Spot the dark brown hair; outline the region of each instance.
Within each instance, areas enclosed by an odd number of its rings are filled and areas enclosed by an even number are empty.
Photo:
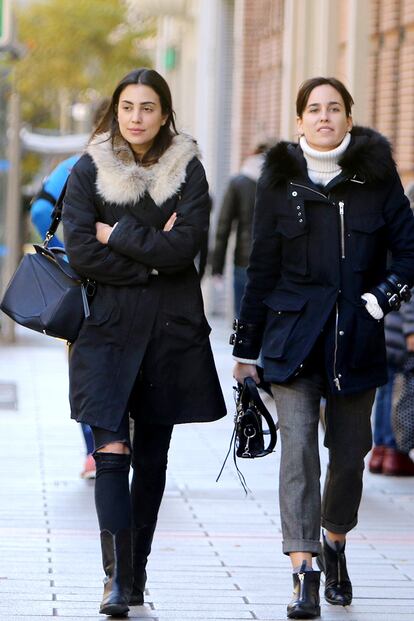
[[[153,69],[145,68],[140,68],[130,72],[119,82],[114,91],[109,106],[92,134],[91,139],[97,135],[105,132],[109,132],[109,137],[113,142],[116,136],[119,136],[119,129],[117,117],[117,110],[120,97],[123,90],[129,85],[143,84],[153,89],[159,97],[161,105],[162,114],[167,115],[167,119],[164,125],[160,129],[154,140],[152,146],[144,156],[141,163],[144,165],[149,165],[155,163],[170,146],[174,135],[178,134],[175,123],[175,114],[172,105],[172,101],[171,92],[167,83],[163,77]]]
[[[329,85],[339,92],[343,100],[345,108],[346,116],[350,117],[352,113],[351,111],[354,101],[351,95],[343,83],[339,80],[333,77],[323,78],[325,77],[317,77],[306,80],[302,83],[298,91],[296,102],[296,112],[298,117],[301,118],[306,107],[310,95],[314,88],[323,85]]]

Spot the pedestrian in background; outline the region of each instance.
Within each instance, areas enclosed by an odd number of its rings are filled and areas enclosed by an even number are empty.
[[[91,317],[83,323],[78,339],[70,346],[69,371],[72,418],[91,425],[94,437],[96,468],[95,500],[100,529],[103,566],[106,576],[100,612],[109,615],[125,615],[129,604],[142,604],[146,578],[146,567],[165,484],[168,451],[174,423],[214,421],[225,415],[225,406],[209,342],[210,329],[204,314],[199,278],[194,262],[207,233],[209,218],[208,186],[196,143],[192,138],[176,130],[170,90],[163,77],[154,70],[143,68],[132,71],[123,78],[114,91],[109,108],[93,134],[86,152],[72,169],[64,204],[63,220],[66,248],[71,265],[82,275],[97,281],[97,291],[91,307]],[[129,435],[129,413],[135,422],[132,446]],[[131,491],[128,486],[131,456],[133,471]]]
[[[397,173],[388,141],[369,128],[353,127],[351,112],[353,98],[338,79],[317,77],[302,83],[297,96],[297,120],[300,144],[280,143],[269,151],[257,191],[252,252],[249,261],[247,284],[234,340],[235,377],[241,384],[248,375],[258,381],[255,363],[261,350],[265,380],[272,383],[281,434],[281,458],[279,491],[284,553],[291,557],[294,593],[287,610],[288,618],[313,618],[320,615],[319,593],[320,573],[312,567],[313,556],[325,574],[325,599],[329,604],[346,606],[352,602],[352,586],[347,570],[345,552],[346,534],[357,525],[365,457],[372,445],[371,413],[376,387],[387,382],[387,372],[383,316],[408,298],[414,279],[414,218]],[[326,420],[325,443],[330,454],[322,501],[320,497],[320,466],[318,444],[320,398],[326,397]],[[387,250],[393,258],[387,271]],[[324,528],[322,546],[320,542],[321,523]]]
[[[74,164],[78,161],[80,154],[76,154],[64,160],[57,165],[43,183],[41,189],[32,202],[30,214],[32,223],[40,235],[44,240],[51,223],[51,215],[56,201],[59,197]],[[92,454],[94,449],[93,437],[91,429],[89,425],[83,423],[81,427],[85,445],[86,455],[84,465],[80,475],[82,478],[89,479],[95,478],[96,471],[95,462]],[[63,242],[56,234],[50,241],[50,246],[63,248]]]
[[[224,196],[220,210],[216,231],[215,244],[212,261],[212,274],[220,282],[223,276],[227,249],[229,238],[234,226],[236,227],[236,236],[234,254],[233,280],[234,308],[235,317],[239,317],[240,305],[246,281],[246,271],[251,248],[253,212],[257,182],[264,162],[264,152],[267,148],[265,143],[259,143],[253,152],[244,162],[238,174],[231,178]]]
[[[61,161],[44,180],[40,191],[32,200],[30,212],[31,220],[35,228],[44,241],[51,224],[51,218],[54,206],[62,191],[73,167],[82,154],[75,154]],[[81,427],[85,445],[86,455],[84,465],[80,475],[84,479],[95,479],[96,471],[95,461],[92,454],[94,450],[94,445],[92,432],[90,426],[82,422]],[[109,103],[108,99],[102,99],[96,107],[93,120],[94,126],[99,122]],[[63,248],[63,242],[56,234],[49,242],[49,246]]]
[[[407,452],[401,450],[397,443],[392,423],[395,398],[395,387],[397,374],[401,375],[409,352],[414,352],[414,297],[409,302],[401,307],[400,311],[391,312],[385,319],[385,332],[388,368],[388,382],[377,390],[374,408],[374,445],[368,465],[371,473],[392,476],[414,476],[414,463],[410,458]],[[413,210],[414,207],[414,183],[405,191]],[[414,406],[414,393],[412,402]]]

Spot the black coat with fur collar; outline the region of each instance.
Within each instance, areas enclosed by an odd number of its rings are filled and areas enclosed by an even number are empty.
[[[368,313],[360,296],[368,291],[378,295],[377,287],[390,271],[411,287],[414,280],[414,219],[395,167],[389,143],[379,134],[367,128],[353,128],[351,143],[339,161],[342,172],[325,187],[316,186],[308,177],[306,163],[300,146],[282,141],[268,153],[262,177],[259,181],[254,218],[254,241],[248,269],[248,280],[242,305],[240,321],[244,326],[238,333],[233,354],[240,359],[256,359],[261,349],[265,378],[278,384],[300,373],[319,336],[322,340],[327,377],[331,391],[343,394],[360,391],[383,384],[387,379],[383,321],[376,321]],[[387,269],[387,254],[389,250],[393,259]]]
[[[97,136],[72,170],[64,203],[63,219],[66,248],[71,265],[82,275],[97,280],[97,292],[91,306],[91,317],[84,322],[77,340],[71,345],[69,363],[71,412],[73,419],[111,430],[116,430],[127,408],[134,417],[150,422],[167,424],[212,421],[225,415],[225,406],[209,342],[210,328],[205,317],[199,279],[193,263],[208,230],[209,216],[208,186],[195,142],[185,135],[179,135],[155,165],[145,168],[135,163],[128,145],[119,139],[113,146],[106,136]],[[106,246],[96,240],[95,221],[116,225]],[[163,232],[163,226],[174,211],[178,218],[171,232]]]

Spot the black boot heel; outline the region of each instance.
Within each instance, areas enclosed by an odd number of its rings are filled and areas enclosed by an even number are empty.
[[[130,529],[124,529],[114,534],[106,530],[101,532],[101,543],[103,567],[106,575],[104,581],[104,592],[99,612],[109,616],[127,616],[129,609],[128,604],[132,588],[132,542]]]
[[[144,605],[144,597],[145,587],[147,576],[145,568],[134,565],[134,574],[132,592],[128,603],[132,606]]]
[[[347,570],[345,551],[345,543],[342,549],[339,543],[335,541],[336,550],[332,549],[327,542],[325,536],[323,535],[322,551],[321,555],[317,557],[317,563],[319,567],[325,574],[325,600],[329,603],[333,605],[347,606],[351,604],[353,595],[351,582]]]
[[[152,523],[138,528],[134,528],[133,533],[133,584],[132,591],[129,602],[131,606],[144,605],[144,594],[147,577],[146,568],[148,557],[150,553],[156,525],[156,521]]]
[[[304,561],[299,572],[293,574],[293,582],[294,588],[293,597],[287,608],[287,617],[291,619],[310,619],[320,617],[320,602],[319,598],[320,578],[320,571],[305,571],[306,561]]]

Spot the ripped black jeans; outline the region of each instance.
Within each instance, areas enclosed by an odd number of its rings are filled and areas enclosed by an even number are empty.
[[[132,528],[137,529],[156,522],[165,486],[168,453],[173,427],[172,425],[147,424],[137,421],[135,425],[132,443],[130,437],[129,415],[125,414],[118,430],[114,432],[92,426],[96,450],[94,454],[96,465],[95,501],[100,530],[107,530],[114,533],[123,528]],[[100,452],[99,449],[112,442],[123,442],[130,448],[130,454],[121,454]],[[129,485],[129,470],[131,463],[134,470],[130,489]]]

